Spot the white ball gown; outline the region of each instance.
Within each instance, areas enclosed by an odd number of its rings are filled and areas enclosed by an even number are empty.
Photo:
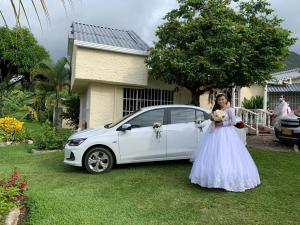
[[[258,171],[252,158],[238,134],[232,126],[236,124],[236,120],[233,108],[228,108],[224,110],[225,112],[225,118],[222,126],[208,129],[194,155],[193,166],[189,177],[192,183],[197,184],[203,187],[212,188],[219,188],[234,192],[243,192],[248,189],[254,188],[260,184],[260,179]]]

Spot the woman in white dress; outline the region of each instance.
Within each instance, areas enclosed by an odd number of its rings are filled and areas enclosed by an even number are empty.
[[[236,123],[236,119],[234,113],[234,109],[227,107],[228,100],[226,95],[222,93],[217,95],[215,105],[213,109],[211,126],[206,133],[201,142],[201,143],[195,153],[193,165],[190,176],[191,183],[197,184],[203,187],[212,188],[219,188],[234,192],[243,192],[248,189],[254,188],[260,184],[260,178],[255,164],[253,160],[238,134],[233,127]],[[225,116],[223,121],[219,122],[215,122],[214,112],[217,110],[223,110]]]

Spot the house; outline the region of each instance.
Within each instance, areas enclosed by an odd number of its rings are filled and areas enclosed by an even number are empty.
[[[236,87],[230,90],[231,99],[231,103],[233,107],[243,107],[242,103],[244,99],[249,99],[255,96],[260,96],[264,98],[264,109],[266,110],[268,105],[269,109],[274,109],[279,102],[280,95],[285,95],[287,101],[292,109],[294,109],[300,105],[300,68],[296,68],[277,72],[272,74],[273,79],[266,84],[268,85],[264,86],[254,85],[250,87]],[[209,92],[208,92],[200,96],[200,103],[201,107],[207,108],[211,108],[213,104],[213,101],[209,101]]]
[[[145,59],[149,53],[149,47],[134,31],[115,29],[75,22],[73,22],[69,36],[68,47],[68,54],[71,60],[71,91],[80,94],[80,122],[79,127],[84,128],[94,127],[115,121],[137,110],[142,107],[165,104],[189,104],[191,101],[191,93],[186,89],[155,80],[149,79]]]
[[[284,95],[291,108],[292,109],[296,109],[300,104],[300,68],[296,68],[288,70],[287,70],[275,73],[272,74],[274,78],[274,80],[270,81],[267,86],[268,105],[272,109],[276,108],[275,107],[278,103],[280,95]]]

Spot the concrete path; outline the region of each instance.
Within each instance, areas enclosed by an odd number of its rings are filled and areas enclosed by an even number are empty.
[[[275,136],[271,135],[272,136],[264,136],[248,135],[247,138],[247,148],[252,148],[264,150],[278,151],[285,152],[293,152],[293,145],[289,144],[280,143]]]

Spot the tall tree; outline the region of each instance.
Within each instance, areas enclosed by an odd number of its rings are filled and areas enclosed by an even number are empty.
[[[41,83],[45,83],[48,87],[51,87],[55,94],[55,108],[54,112],[55,112],[54,122],[55,128],[58,124],[58,111],[60,103],[60,91],[62,91],[64,87],[69,87],[70,74],[70,70],[68,64],[68,60],[65,58],[61,58],[54,64],[50,61],[43,61],[38,64],[32,72],[32,80],[37,80]]]
[[[280,27],[282,20],[275,16],[269,4],[264,0],[254,0],[238,3],[238,9],[234,10],[230,5],[231,0],[178,0],[179,8],[171,11],[164,17],[165,23],[157,28],[156,34],[158,39],[145,62],[150,67],[149,74],[156,79],[161,79],[167,82],[176,84],[190,90],[192,94],[192,103],[199,106],[199,96],[209,90],[216,88],[223,88],[235,86],[249,86],[255,84],[262,84],[271,78],[271,72],[282,67],[284,59],[288,54],[288,47],[294,43],[295,39],[291,37],[291,32]]]
[[[12,75],[16,74],[20,74],[24,75],[29,79],[30,70],[38,63],[42,60],[49,59],[49,55],[46,49],[39,44],[33,35],[28,29],[24,28],[15,28],[11,29],[4,27],[0,27],[0,82],[10,79]]]

